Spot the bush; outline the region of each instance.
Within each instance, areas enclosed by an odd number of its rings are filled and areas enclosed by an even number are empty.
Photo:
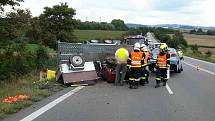
[[[33,52],[29,50],[26,48],[26,44],[22,43],[14,43],[14,44],[6,46],[4,49],[1,49],[0,58],[0,81],[7,80],[16,79],[22,76],[30,73],[33,71],[39,70],[42,68],[46,67],[49,58],[47,50],[44,46],[39,46],[36,52]]]
[[[199,55],[197,54],[201,54],[201,52],[199,52],[198,48],[199,50],[199,47],[196,43],[195,45],[190,45],[190,47],[193,52],[193,53]]]
[[[211,57],[212,56],[212,52],[209,50],[205,53],[207,57]]]
[[[49,63],[47,63],[49,58],[47,48],[46,50],[45,46],[39,45],[39,47],[36,51],[36,59],[37,69],[39,70],[47,67],[45,66]]]

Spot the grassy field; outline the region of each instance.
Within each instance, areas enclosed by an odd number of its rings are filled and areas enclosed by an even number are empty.
[[[123,34],[127,32],[125,31],[112,31],[96,30],[75,30],[74,34],[78,39],[79,40],[83,41],[84,40],[90,40],[94,39],[98,40],[113,39],[121,39]]]
[[[198,50],[203,53],[205,53],[209,51],[212,52],[213,55],[215,55],[215,48],[211,48],[199,47],[199,49]]]
[[[65,88],[65,86],[56,82],[55,80],[45,81],[39,81],[39,75],[37,74],[31,74],[33,75],[29,75],[15,81],[13,81],[6,83],[2,83],[0,86],[0,120],[5,117],[9,114],[15,113],[19,111],[21,109],[27,107],[31,105],[35,102],[39,101],[44,98]],[[9,96],[14,96],[18,94],[26,94],[30,96],[30,99],[23,101],[17,102],[12,104],[4,103],[2,101],[3,99],[8,97]]]
[[[214,46],[215,48],[215,36],[201,35],[188,34],[184,34],[184,36],[187,41],[189,45],[194,45],[195,44],[205,46]]]
[[[188,43],[188,45],[193,45],[197,44],[199,46],[198,51],[199,51],[203,54],[197,55],[193,54],[191,50],[186,53],[186,55],[187,55],[194,58],[207,61],[215,63],[215,36],[201,35],[188,34],[184,34],[184,36]],[[204,54],[209,51],[212,52],[212,56],[210,57],[208,57],[208,56]]]

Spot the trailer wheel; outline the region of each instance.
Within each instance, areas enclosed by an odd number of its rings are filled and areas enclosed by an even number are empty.
[[[69,63],[73,65],[75,67],[83,67],[85,62],[84,58],[82,57],[84,56],[78,55],[74,55],[69,58]]]

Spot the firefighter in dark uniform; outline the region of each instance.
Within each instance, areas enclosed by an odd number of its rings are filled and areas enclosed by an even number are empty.
[[[170,69],[170,54],[168,50],[167,51],[167,46],[165,45],[161,45],[160,47],[160,51],[158,55],[156,65],[157,69],[156,74],[156,83],[155,88],[160,87],[160,83],[163,82],[163,86],[166,86],[166,83],[168,79],[167,78],[167,70]]]
[[[142,73],[142,66],[144,63],[144,57],[145,57],[144,53],[140,51],[140,45],[139,43],[135,43],[134,47],[134,51],[130,52],[129,57],[127,64],[130,74],[129,77],[129,87],[132,88],[137,89],[139,85]]]
[[[148,79],[149,75],[149,71],[147,69],[149,57],[149,53],[148,49],[145,44],[141,44],[140,49],[140,51],[144,53],[145,55],[144,61],[144,65],[142,65],[142,70],[143,68],[142,75],[140,82],[140,83],[143,87],[144,85],[149,83]]]

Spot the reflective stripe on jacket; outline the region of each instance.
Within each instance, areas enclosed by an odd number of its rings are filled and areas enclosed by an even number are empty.
[[[145,51],[144,54],[145,52],[145,63],[146,65],[149,58],[149,52]]]
[[[158,55],[157,62],[157,66],[160,68],[166,68],[167,66],[167,57],[166,54],[167,56],[166,52],[164,55],[160,55],[160,52]]]
[[[131,66],[134,67],[141,67],[142,66],[142,62],[140,62],[144,59],[143,56],[143,52],[131,52]]]

